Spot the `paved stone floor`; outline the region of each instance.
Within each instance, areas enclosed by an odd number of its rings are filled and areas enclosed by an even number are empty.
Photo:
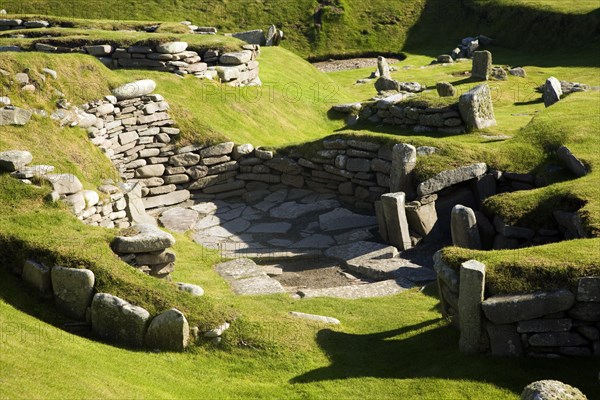
[[[162,213],[159,219],[162,226],[177,232],[191,231],[195,242],[208,248],[220,250],[222,257],[235,259],[218,265],[215,270],[231,284],[234,293],[250,295],[289,292],[298,297],[311,297],[324,296],[344,298],[374,297],[395,294],[435,279],[430,260],[434,250],[426,249],[424,253],[401,254],[393,247],[378,243],[376,216],[356,213],[343,207],[334,195],[320,194],[301,189],[283,189],[279,188],[253,204],[248,204],[240,199],[207,201],[186,207],[176,207]]]

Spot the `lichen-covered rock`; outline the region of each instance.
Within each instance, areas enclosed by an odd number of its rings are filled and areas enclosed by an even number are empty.
[[[0,126],[13,125],[19,125],[21,126],[27,124],[31,118],[33,112],[17,107],[9,106],[11,107],[0,108]]]
[[[487,84],[483,84],[476,87],[459,97],[459,110],[463,120],[469,129],[482,129],[497,125],[496,124],[490,89]]]
[[[52,268],[51,274],[52,286],[57,307],[68,316],[80,320],[85,320],[86,311],[92,300],[95,280],[93,272],[86,269],[81,269],[65,268],[60,266],[56,266]]]
[[[543,98],[545,106],[548,107],[558,102],[563,94],[560,81],[556,77],[551,77],[547,79],[543,88]]]
[[[30,152],[26,151],[16,150],[8,150],[10,151],[0,152],[0,169],[10,172],[17,171],[21,169],[30,163],[31,163],[33,158]]]
[[[153,80],[147,79],[143,79],[145,80],[140,80],[123,85],[112,90],[112,94],[119,100],[129,99],[138,97],[152,93],[156,88],[156,84]]]
[[[171,351],[182,351],[189,345],[190,332],[189,325],[185,315],[175,308],[173,308],[155,317],[151,322],[148,328],[145,339],[146,346],[150,348]]]
[[[119,254],[140,253],[144,253],[161,251],[174,245],[175,241],[174,237],[168,233],[163,231],[152,225],[146,224],[139,224],[125,231],[126,235],[115,237],[112,243],[112,247],[115,252]]]
[[[147,327],[150,316],[149,312],[143,308],[135,306],[118,297],[105,293],[97,293],[94,297],[92,302],[91,311],[92,329],[93,333],[100,337],[117,343],[134,347],[143,347]]]
[[[521,395],[521,400],[587,400],[587,398],[580,390],[576,388],[556,380],[543,380],[541,381],[537,381],[530,384],[525,387]]]
[[[77,193],[83,190],[83,186],[79,180],[75,175],[69,174],[48,174],[41,177],[50,183],[55,191],[60,195],[68,195],[72,194]]]

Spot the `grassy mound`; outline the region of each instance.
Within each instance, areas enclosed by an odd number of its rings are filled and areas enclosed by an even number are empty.
[[[517,48],[551,48],[562,44],[583,47],[598,40],[599,15],[594,0],[571,2],[556,0],[425,0],[403,1],[369,0],[317,0],[227,1],[198,4],[160,0],[147,1],[143,3],[108,0],[97,3],[77,0],[68,3],[52,0],[25,2],[18,0],[6,0],[2,4],[9,12],[19,14],[48,14],[58,16],[52,19],[65,26],[102,29],[140,29],[146,26],[162,24],[156,21],[178,22],[186,19],[200,26],[217,26],[222,33],[249,29],[265,28],[273,23],[284,30],[286,37],[283,45],[306,57],[323,57],[329,55],[354,54],[372,51],[399,53],[406,45],[410,50],[427,47],[435,51],[448,52],[462,37],[482,33],[497,39],[499,45]],[[181,28],[173,24],[164,24],[158,31],[181,32]],[[83,21],[76,18],[89,18],[97,21]]]

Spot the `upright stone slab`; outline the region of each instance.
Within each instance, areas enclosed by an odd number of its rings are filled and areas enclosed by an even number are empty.
[[[472,72],[471,76],[474,79],[486,81],[489,80],[490,75],[492,71],[492,54],[487,50],[485,51],[475,51],[473,55]]]
[[[387,243],[388,242],[387,225],[383,207],[382,201],[376,201],[374,204],[378,224],[378,228],[381,238],[382,236],[383,241]]]
[[[190,337],[190,331],[188,322],[184,314],[174,308],[172,308],[155,317],[150,324],[145,338],[146,342],[146,346],[150,348],[171,351],[182,351],[188,346]]]
[[[472,209],[461,205],[457,205],[452,209],[451,216],[451,229],[452,239],[454,246],[471,249],[476,249],[478,250],[482,248],[480,235],[475,214]]]
[[[461,265],[460,270],[459,310],[460,320],[460,338],[459,343],[460,351],[466,353],[477,353],[486,350],[482,339],[483,327],[483,317],[481,308],[481,304],[484,300],[485,280],[485,265],[474,260],[470,260]]]
[[[481,84],[459,97],[459,110],[462,118],[468,129],[484,129],[496,125],[491,94],[488,84]]]
[[[38,291],[40,295],[47,297],[52,295],[52,286],[51,282],[50,269],[43,264],[37,262],[32,260],[27,260],[24,265],[22,271],[22,279],[31,287]]]
[[[382,195],[381,198],[384,214],[386,220],[388,240],[390,244],[396,247],[400,250],[406,250],[412,247],[405,210],[405,195],[402,191],[395,193],[390,193]]]
[[[543,98],[545,107],[549,107],[559,101],[562,95],[562,88],[559,80],[555,77],[551,77],[546,80],[543,91]]]
[[[558,158],[565,164],[570,171],[578,177],[582,177],[587,174],[587,170],[585,166],[578,158],[573,155],[569,149],[565,146],[562,146],[557,149],[556,153]]]
[[[78,320],[85,320],[86,311],[92,301],[95,279],[93,272],[86,269],[65,268],[60,266],[53,266],[51,273],[51,279],[56,305],[62,312],[68,316]]]
[[[433,229],[437,223],[438,217],[435,205],[435,200],[432,201],[425,204],[418,202],[412,202],[406,205],[406,213],[410,229],[414,232],[423,237],[427,236]]]
[[[126,205],[126,212],[128,217],[132,224],[144,224],[157,225],[156,220],[151,216],[146,213],[144,204],[142,200],[142,186],[139,182],[134,184],[130,191],[125,193]]]
[[[406,198],[411,199],[414,197],[414,191],[412,184],[411,174],[415,167],[416,166],[417,156],[416,148],[409,144],[395,144],[392,150],[392,166],[390,176],[390,184],[391,192],[403,192],[406,194]]]
[[[391,76],[389,66],[387,61],[385,57],[379,56],[378,59],[378,68],[379,76],[387,79],[391,79]]]
[[[134,306],[124,300],[112,295],[104,293],[97,293],[93,298],[91,310],[92,330],[99,337],[121,344],[136,347],[143,347],[146,330],[150,315],[147,310],[140,307]]]

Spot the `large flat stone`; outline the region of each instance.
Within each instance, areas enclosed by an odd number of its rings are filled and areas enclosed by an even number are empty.
[[[22,126],[27,124],[33,115],[32,111],[27,110],[17,107],[11,108],[0,108],[0,126],[15,125]]]
[[[16,150],[10,150],[8,151],[0,152],[0,169],[10,172],[19,171],[32,162],[33,158],[30,152],[26,151]]]
[[[166,211],[160,216],[159,220],[164,227],[170,230],[177,232],[184,232],[191,229],[198,220],[199,214],[197,211],[180,207],[176,207]]]
[[[349,299],[367,298],[389,296],[397,294],[413,288],[414,284],[409,281],[399,279],[395,279],[379,282],[361,285],[344,286],[320,289],[302,289],[297,293],[303,298],[330,297],[336,298]]]
[[[273,223],[258,223],[253,225],[248,229],[248,233],[271,233],[275,234],[280,233],[287,233],[291,229],[292,225],[286,222],[277,222]]]
[[[484,313],[489,320],[498,325],[512,323],[525,320],[529,320],[564,311],[569,309],[575,304],[575,296],[569,291],[565,289],[561,289],[553,292],[539,292],[528,294],[494,296],[483,301],[482,306]]]
[[[479,177],[485,174],[487,170],[487,166],[484,162],[461,167],[451,170],[446,170],[427,180],[419,184],[417,188],[417,192],[421,196],[432,194],[450,186],[472,179]]]
[[[460,280],[459,299],[458,303],[460,319],[459,323],[460,329],[460,334],[459,347],[461,352],[470,353],[477,353],[485,350],[483,336],[484,320],[482,315],[481,304],[484,298],[486,269],[485,265],[474,260],[463,262],[460,268]]]
[[[325,256],[338,259],[345,261],[348,261],[360,257],[368,257],[374,254],[376,258],[387,259],[397,256],[399,251],[394,247],[374,242],[362,241],[338,246],[334,246],[325,251]]]
[[[152,93],[156,89],[156,84],[153,80],[147,79],[143,79],[145,80],[140,80],[123,85],[112,90],[112,94],[119,100],[123,100],[128,99],[139,97]]]
[[[231,284],[233,290],[236,294],[243,295],[264,295],[282,293],[286,292],[282,285],[276,280],[269,277],[265,274],[264,276],[248,278],[233,281]]]
[[[75,175],[69,174],[48,174],[41,177],[50,183],[55,191],[60,195],[68,195],[73,194],[79,192],[83,190],[83,186],[79,180]]]
[[[324,200],[306,204],[300,204],[294,201],[284,203],[269,210],[270,216],[274,218],[287,219],[295,219],[312,212],[327,210],[339,207],[340,203],[336,200]]]
[[[176,243],[174,237],[168,233],[163,231],[152,225],[146,224],[141,224],[127,229],[128,236],[116,236],[111,245],[114,251],[119,254],[157,252],[173,246]]]
[[[347,262],[348,269],[370,278],[375,279],[388,279],[401,278],[419,284],[430,282],[436,280],[436,274],[434,270],[414,264],[400,258],[380,259],[370,259],[363,257],[359,257],[348,261]]]
[[[337,325],[341,323],[338,319],[330,317],[318,315],[292,311],[292,312],[289,313],[290,315],[297,318],[309,320],[326,324],[333,324]]]
[[[190,199],[191,195],[188,190],[181,190],[170,193],[162,195],[150,197],[143,198],[143,202],[146,209],[168,206],[182,203]]]
[[[346,229],[354,229],[364,227],[372,227],[377,226],[377,220],[375,216],[370,216],[353,213],[352,211],[342,208],[337,208],[327,213],[319,216],[319,222],[320,226],[323,231],[332,231]]]
[[[24,264],[21,275],[24,282],[28,285],[36,290],[40,295],[44,296],[51,295],[52,293],[51,273],[49,268],[44,265],[33,260],[27,260]]]

